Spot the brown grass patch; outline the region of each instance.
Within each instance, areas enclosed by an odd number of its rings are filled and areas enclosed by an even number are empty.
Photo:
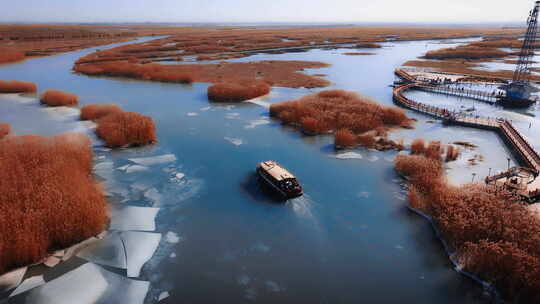
[[[357,145],[356,137],[350,130],[346,129],[340,129],[335,132],[334,143],[335,141],[335,146],[340,147],[353,147]]]
[[[422,139],[419,138],[414,140],[413,141],[411,144],[411,154],[424,154],[426,147],[425,141]]]
[[[365,42],[367,43],[360,43],[356,44],[355,48],[380,48],[383,47],[379,44],[375,43],[369,43]]]
[[[395,127],[409,127],[412,122],[405,114],[403,110],[397,107],[380,105],[372,100],[354,93],[341,90],[328,90],[305,96],[297,100],[278,103],[270,105],[270,115],[280,120],[285,124],[291,124],[297,126],[304,132],[308,134],[321,134],[341,130],[339,137],[334,139],[336,143],[344,143],[343,147],[360,144],[367,146],[373,146],[375,141],[380,142],[386,147],[390,142],[381,139],[376,140],[373,134],[363,134],[367,132],[374,131],[380,139],[385,137],[388,129]],[[347,140],[349,132],[354,135],[355,140]]]
[[[0,50],[0,64],[4,63],[8,63],[21,61],[25,59],[26,58],[24,52],[15,50],[1,49]]]
[[[161,65],[156,63],[148,64],[133,64],[126,61],[112,61],[81,64],[74,65],[75,71],[89,75],[101,75],[116,76],[156,81],[185,83],[198,82],[210,82],[214,83],[225,82],[232,83],[246,81],[263,81],[277,86],[294,88],[303,87],[311,88],[328,86],[329,81],[299,72],[307,68],[319,68],[328,66],[327,64],[316,62],[292,61],[269,61],[247,62],[224,62],[217,64],[197,64]]]
[[[74,94],[68,93],[58,90],[49,90],[42,94],[41,99],[40,98],[41,103],[45,104],[49,106],[73,106],[78,104],[78,97]]]
[[[152,118],[133,112],[125,112],[119,107],[115,105],[105,105],[94,104],[90,105],[86,105],[81,109],[80,120],[94,120],[97,124],[96,133],[100,138],[104,140],[107,146],[112,148],[145,145],[157,142],[155,125]]]
[[[208,99],[212,101],[221,102],[239,102],[251,99],[265,95],[270,92],[270,85],[265,82],[259,81],[241,81],[243,82],[231,83],[226,82],[222,83],[219,83],[209,86],[207,90]]]
[[[104,140],[107,146],[113,148],[120,147],[145,145],[157,142],[155,126],[153,119],[138,113],[132,112],[120,112],[107,115],[97,120],[97,124],[96,133],[100,138]]]
[[[395,165],[396,171],[408,177],[412,186],[409,194],[411,206],[431,215],[443,237],[457,254],[458,259],[466,271],[473,272],[483,279],[492,282],[501,292],[505,299],[519,298],[534,301],[540,296],[540,219],[528,210],[525,204],[511,194],[503,190],[498,190],[486,185],[474,184],[455,187],[447,184],[443,174],[442,161],[419,155],[397,155]]]
[[[510,54],[506,52],[495,48],[478,47],[464,46],[460,46],[462,47],[448,48],[437,50],[430,51],[426,53],[424,57],[428,59],[435,59],[439,60],[450,59],[481,59],[500,58],[505,57]]]
[[[105,229],[108,219],[106,203],[101,189],[92,177],[92,154],[89,137],[81,134],[66,134],[53,137],[45,137],[28,135],[24,136],[7,137],[0,141],[0,162],[2,178],[0,184],[2,199],[0,206],[0,222],[2,226],[0,237],[0,273],[16,267],[37,262],[53,250],[64,248],[99,233]]]
[[[11,128],[9,124],[0,122],[0,139],[4,138],[6,136],[11,132]]]
[[[4,81],[0,80],[0,93],[27,93],[36,92],[37,88],[36,84],[32,82],[16,81],[15,80],[11,81]]]
[[[81,108],[80,119],[83,120],[96,120],[101,118],[107,115],[122,112],[122,109],[116,105],[98,104],[89,104],[91,105],[86,105]]]

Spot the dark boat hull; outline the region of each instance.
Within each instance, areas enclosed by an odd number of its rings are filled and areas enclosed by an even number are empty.
[[[526,108],[536,103],[536,101],[535,100],[525,99],[519,99],[511,98],[505,97],[507,98],[502,98],[497,101],[498,104],[506,108]]]
[[[258,175],[264,182],[266,184],[270,187],[278,194],[283,198],[286,199],[290,199],[302,196],[303,192],[302,191],[296,192],[285,192],[272,181],[265,176],[261,171],[259,168],[256,171]]]

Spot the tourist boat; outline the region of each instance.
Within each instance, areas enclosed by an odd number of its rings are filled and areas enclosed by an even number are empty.
[[[274,161],[266,161],[258,164],[257,168],[256,170],[260,177],[266,181],[269,185],[281,195],[287,199],[293,198],[303,195],[302,188],[295,176],[293,175],[278,163]]]

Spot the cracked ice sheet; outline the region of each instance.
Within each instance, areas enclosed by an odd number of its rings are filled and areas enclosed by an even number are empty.
[[[150,260],[154,254],[160,242],[162,235],[159,233],[128,231],[120,233],[125,245],[127,258],[127,277],[138,277],[142,268],[146,262]]]
[[[158,164],[162,164],[176,161],[177,159],[175,155],[173,154],[165,154],[165,155],[150,157],[137,158],[133,158],[127,159],[130,161],[138,164],[144,166],[149,166]]]
[[[0,293],[10,290],[18,286],[21,282],[27,270],[27,267],[21,267],[23,268],[19,268],[7,273],[0,276]]]
[[[57,106],[59,107],[51,107],[40,109],[43,111],[51,115],[51,116],[54,120],[61,121],[66,120],[69,118],[75,118],[79,117],[80,113],[80,111],[78,108],[62,106]]]
[[[10,297],[12,297],[42,285],[46,283],[45,282],[42,275],[38,275],[40,276],[34,276],[27,279],[14,290],[10,295]]]
[[[153,231],[156,229],[155,224],[155,218],[160,208],[125,206],[111,206],[111,223],[109,229],[113,230],[128,231],[126,230],[149,231]]]
[[[70,304],[74,303],[87,304],[100,304],[119,303],[142,304],[149,289],[149,282],[129,279],[108,271],[92,263],[87,263],[47,283],[28,292],[25,304]]]
[[[89,245],[77,253],[77,256],[93,263],[125,269],[127,268],[126,253],[121,237],[116,231],[107,235],[104,239],[93,242]]]

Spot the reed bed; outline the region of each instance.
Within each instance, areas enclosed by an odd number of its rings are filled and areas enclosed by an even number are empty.
[[[486,185],[470,184],[457,187],[449,185],[446,181],[441,160],[430,158],[423,155],[405,155],[401,154],[396,157],[395,164],[396,171],[408,177],[411,187],[409,194],[409,206],[429,214],[456,256],[464,270],[476,274],[482,279],[492,283],[501,293],[505,299],[519,299],[529,303],[538,302],[540,296],[540,218],[528,210],[527,206],[509,192]]]
[[[251,99],[265,95],[269,93],[271,86],[267,83],[263,81],[248,81],[232,82],[223,82],[214,84],[208,87],[207,91],[208,99],[217,102],[239,102]]]
[[[496,48],[477,47],[469,46],[462,46],[464,47],[447,48],[438,50],[428,51],[424,57],[428,59],[435,59],[439,60],[450,59],[484,59],[501,58],[507,56],[511,54]]]
[[[40,100],[42,104],[45,104],[49,106],[73,106],[78,104],[78,97],[74,94],[68,93],[58,90],[49,90],[43,93]]]
[[[366,42],[364,43],[358,43],[354,46],[357,48],[382,48],[382,46],[381,45],[377,43],[372,43]]]
[[[155,124],[152,118],[133,112],[125,112],[119,107],[115,105],[86,105],[81,109],[80,120],[91,120],[97,122],[96,134],[105,141],[106,145],[111,148],[134,146],[140,146],[154,143],[157,141]]]
[[[36,84],[32,82],[18,81],[14,80],[10,81],[4,81],[0,80],[0,93],[29,93],[36,92],[37,90],[37,86]]]
[[[119,106],[115,105],[107,104],[89,104],[91,105],[86,105],[81,108],[80,117],[81,120],[91,120],[95,121],[108,115],[122,112],[122,110]]]
[[[66,134],[53,137],[45,137],[32,135],[7,137],[0,141],[0,175],[0,193],[2,193],[2,201],[0,205],[0,222],[2,229],[0,236],[0,274],[16,267],[38,262],[51,251],[67,247],[99,233],[104,230],[108,221],[106,202],[101,188],[92,177],[92,154],[90,139],[84,134]]]
[[[11,128],[9,124],[7,123],[1,123],[0,121],[0,139],[4,138],[6,136],[11,132]]]
[[[221,62],[217,64],[197,64],[163,65],[155,63],[140,64],[130,63],[126,60],[117,61],[98,62],[79,64],[74,65],[74,71],[89,75],[101,75],[132,78],[145,80],[181,83],[201,82],[224,83],[240,83],[245,81],[254,82],[263,81],[276,86],[296,88],[303,87],[309,88],[324,87],[330,84],[327,80],[300,72],[307,68],[321,68],[329,65],[321,62],[299,61],[268,61],[246,62]]]
[[[334,140],[335,146],[340,147],[353,147],[357,145],[358,145],[357,138],[356,140],[356,135],[351,131],[347,129],[340,129],[335,132]]]
[[[21,61],[25,59],[26,57],[24,53],[20,51],[14,50],[0,49],[0,64],[4,63],[8,63]]]
[[[193,82],[193,76],[188,72],[175,71],[166,68],[165,66],[153,63],[147,64],[130,63],[129,61],[111,61],[109,62],[101,62],[89,64],[77,64],[74,66],[74,70],[81,73],[89,75],[102,75],[123,77],[130,78],[149,80],[164,82],[179,83],[189,84]]]
[[[305,134],[314,135],[335,132],[335,142],[337,146],[348,147],[358,145],[373,146],[373,142],[385,137],[388,129],[398,127],[411,128],[413,121],[406,116],[405,111],[397,107],[380,105],[368,98],[359,96],[355,93],[341,90],[328,90],[305,96],[297,100],[277,103],[270,106],[270,115],[280,120],[285,124],[297,125]],[[354,135],[355,139],[351,141],[350,134]],[[390,142],[384,142],[385,147]]]

